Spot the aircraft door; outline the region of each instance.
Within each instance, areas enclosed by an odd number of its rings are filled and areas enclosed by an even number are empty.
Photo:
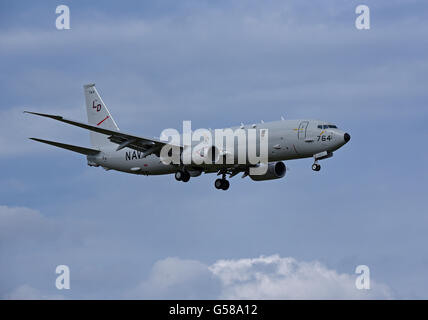
[[[300,140],[304,140],[306,137],[306,133],[309,122],[307,121],[302,121],[299,125],[297,132],[298,138]]]

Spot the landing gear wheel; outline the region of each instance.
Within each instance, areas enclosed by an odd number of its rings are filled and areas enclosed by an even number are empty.
[[[216,189],[221,189],[223,184],[222,179],[216,179],[214,184]]]
[[[190,174],[188,172],[184,172],[184,174],[182,178],[183,183],[184,182],[188,182],[190,179]]]
[[[222,183],[221,189],[225,191],[229,189],[230,184],[228,180],[223,180]]]
[[[177,171],[175,174],[175,179],[178,181],[182,181],[183,177],[183,172],[181,171]]]
[[[176,172],[175,175],[176,180],[179,181],[188,182],[190,179],[190,174],[188,172],[179,170],[179,171]]]
[[[216,189],[228,190],[230,185],[229,181],[225,179],[217,179],[214,184]]]
[[[321,167],[319,164],[315,163],[312,165],[312,170],[315,171],[320,171]]]

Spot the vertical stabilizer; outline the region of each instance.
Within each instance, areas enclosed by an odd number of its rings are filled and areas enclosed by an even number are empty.
[[[84,90],[87,110],[88,122],[89,124],[110,130],[119,131],[119,129],[106,106],[102,100],[94,84],[88,84],[84,86]],[[115,145],[108,140],[108,136],[103,134],[98,133],[91,131],[90,134],[90,139],[92,147],[101,148],[106,146]]]

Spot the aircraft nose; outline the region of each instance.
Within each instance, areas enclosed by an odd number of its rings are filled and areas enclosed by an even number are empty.
[[[351,137],[348,133],[345,133],[344,136],[345,143],[348,143],[346,142],[350,141]]]

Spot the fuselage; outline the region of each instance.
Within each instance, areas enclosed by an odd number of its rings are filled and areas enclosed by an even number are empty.
[[[269,122],[230,128],[233,130],[240,129],[247,130],[256,129],[258,138],[263,130],[268,136],[268,162],[314,157],[316,160],[318,154],[320,159],[331,156],[332,152],[338,149],[348,141],[350,137],[347,133],[337,128],[336,126],[325,121],[315,120],[283,120],[279,121]],[[168,174],[176,172],[180,166],[173,164],[164,164],[160,157],[154,154],[144,157],[143,153],[129,148],[125,148],[118,151],[114,147],[101,149],[99,154],[95,156],[88,156],[88,164],[94,166],[101,166],[107,169],[111,169],[136,174],[153,175]],[[224,167],[228,166],[225,164],[211,164],[203,166],[205,172],[215,172]],[[189,166],[189,169],[194,166]]]
[[[67,119],[59,115],[25,111],[26,113],[48,118],[88,130],[91,144],[91,148],[38,138],[29,138],[35,141],[85,155],[89,166],[101,167],[107,170],[112,170],[141,175],[153,175],[174,174],[176,181],[187,182],[203,173],[216,173],[219,177],[214,182],[215,189],[227,191],[230,185],[227,177],[231,178],[242,172],[242,178],[248,177],[255,181],[263,181],[284,178],[287,168],[283,161],[288,160],[313,157],[314,161],[311,167],[314,172],[320,171],[321,165],[317,162],[331,157],[334,152],[350,140],[350,135],[327,122],[318,120],[285,120],[247,125],[222,129],[202,129],[192,130],[190,121],[183,121],[182,133],[174,129],[165,129],[158,138],[154,138],[127,133],[120,130],[93,83],[84,85],[88,123]]]

